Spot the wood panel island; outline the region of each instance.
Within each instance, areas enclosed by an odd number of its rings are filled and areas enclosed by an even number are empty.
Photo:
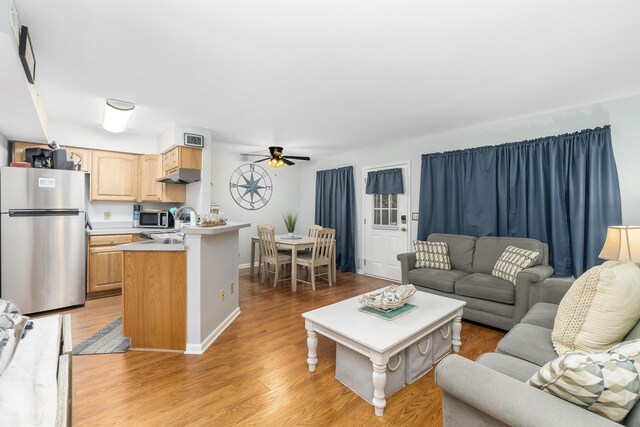
[[[123,335],[131,338],[131,350],[182,352],[188,354],[202,354],[235,318],[240,314],[238,298],[239,230],[251,224],[230,222],[223,226],[211,227],[187,227],[180,230],[184,235],[184,241],[177,239],[152,240],[120,245],[115,248],[123,251]]]

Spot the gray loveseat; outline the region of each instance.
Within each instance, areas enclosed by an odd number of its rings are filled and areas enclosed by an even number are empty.
[[[464,307],[463,318],[506,330],[510,329],[517,324],[533,304],[541,300],[543,281],[553,274],[553,268],[548,265],[548,245],[534,239],[502,237],[481,237],[447,234],[430,234],[426,241],[447,242],[452,270],[442,270],[426,268],[415,268],[415,252],[399,254],[397,258],[401,263],[403,285],[411,283],[419,290],[464,301],[468,304]],[[516,278],[516,285],[491,275],[496,262],[508,246],[515,246],[519,248],[540,252],[539,264],[521,271]]]
[[[620,425],[538,389],[525,383],[541,366],[558,357],[553,348],[551,334],[559,303],[573,281],[562,279],[550,279],[545,282],[543,292],[543,302],[535,304],[522,320],[499,343],[495,353],[482,354],[475,362],[457,355],[449,355],[436,367],[435,380],[442,390],[444,426],[521,426],[525,427],[574,426],[616,426]],[[640,427],[640,404],[636,404],[622,425]],[[627,334],[624,341],[640,338],[640,322]]]

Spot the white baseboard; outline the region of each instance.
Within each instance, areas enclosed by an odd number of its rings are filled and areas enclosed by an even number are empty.
[[[239,264],[238,268],[241,269],[249,268],[251,265],[251,263],[242,263],[244,264]],[[258,267],[258,263],[255,263],[254,266],[256,268]]]
[[[239,306],[213,331],[205,339],[201,344],[187,344],[186,350],[184,354],[200,355],[204,353],[208,348],[235,319],[240,313]]]

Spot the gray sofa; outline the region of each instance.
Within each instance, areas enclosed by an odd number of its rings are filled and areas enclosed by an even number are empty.
[[[542,282],[553,274],[553,268],[548,265],[548,245],[534,239],[503,237],[481,237],[447,234],[430,234],[426,241],[447,242],[452,270],[442,270],[426,268],[415,268],[415,252],[399,254],[396,258],[401,262],[402,284],[412,283],[419,290],[465,301],[463,318],[506,330],[510,329],[519,322],[533,304],[541,300]],[[540,252],[539,264],[521,271],[516,278],[516,285],[491,275],[495,264],[507,246],[515,246],[519,248]]]
[[[616,426],[620,425],[538,389],[525,383],[541,366],[558,357],[552,346],[551,333],[559,302],[573,281],[562,279],[549,279],[544,283],[543,302],[535,304],[522,320],[499,342],[495,353],[482,354],[475,362],[457,355],[450,355],[440,362],[435,371],[436,382],[442,390],[444,427],[464,426],[521,426],[525,427],[574,426]],[[622,424],[628,426],[640,426],[640,404],[636,404]],[[640,322],[623,339],[627,341],[640,338]]]

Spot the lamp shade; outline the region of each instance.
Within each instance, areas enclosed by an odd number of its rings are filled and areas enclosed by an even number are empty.
[[[127,102],[110,99],[107,99],[104,112],[103,127],[104,129],[113,133],[119,133],[124,131],[135,107],[135,104]]]
[[[624,260],[636,262],[640,262],[640,226],[609,226],[607,232],[606,241],[598,257],[606,260]]]

